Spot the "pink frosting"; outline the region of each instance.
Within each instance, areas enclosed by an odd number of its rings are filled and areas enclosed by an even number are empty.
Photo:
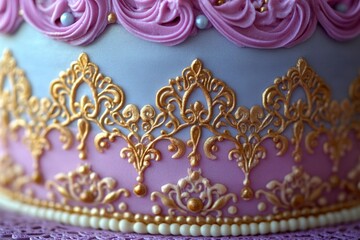
[[[222,5],[218,6],[208,0],[200,0],[200,6],[204,13],[209,19],[217,30],[229,39],[238,45],[242,46],[262,48],[269,48],[288,47],[305,40],[311,36],[315,29],[317,22],[308,0],[269,0],[265,6],[267,10],[261,12],[255,8],[260,7],[258,1],[229,1]]]
[[[328,34],[333,38],[340,41],[345,40],[351,39],[360,34],[360,0],[345,0],[341,1],[337,0],[331,0],[327,1],[321,0],[313,0],[314,4],[314,8],[318,19],[322,26]],[[344,4],[348,9],[346,12],[340,12],[334,9],[334,6],[340,3]]]
[[[194,8],[191,1],[177,0],[122,0],[124,1],[113,0],[114,10],[120,23],[129,31],[137,36],[147,40],[163,43],[169,45],[174,45],[184,41],[192,32],[194,29]]]
[[[76,45],[85,45],[91,43],[99,34],[103,32],[107,25],[107,15],[110,11],[110,4],[108,0],[43,0],[39,1],[35,0],[21,0],[21,6],[24,11],[24,19],[45,34],[55,39],[67,42]],[[60,22],[60,17],[65,12],[71,12],[75,18],[75,22],[69,26],[62,26]]]
[[[217,30],[231,41],[240,46],[259,48],[269,48],[290,47],[311,37],[319,22],[330,36],[337,40],[345,40],[353,38],[360,34],[360,0],[226,0],[222,5],[217,5],[218,0],[10,0],[0,0],[0,32],[14,32],[22,20],[18,13],[20,3],[23,14],[25,20],[45,34],[55,39],[67,42],[76,45],[86,45],[95,40],[104,30],[108,24],[107,15],[114,12],[117,17],[117,23],[133,34],[143,39],[168,45],[175,45],[181,43],[198,30],[195,23],[197,15],[204,14],[209,20],[209,27],[214,26]],[[66,12],[70,12],[75,18],[74,23],[69,26],[63,26],[60,22],[61,15]],[[341,11],[335,9],[338,4],[347,7]],[[262,6],[265,10],[261,11]]]
[[[16,31],[22,21],[22,19],[19,14],[20,5],[19,0],[13,0],[9,1],[3,0],[4,1],[0,1],[0,32],[5,33],[12,33]]]

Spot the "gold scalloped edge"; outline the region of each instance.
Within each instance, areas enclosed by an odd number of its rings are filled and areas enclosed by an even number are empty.
[[[197,168],[203,158],[216,159],[214,152],[217,142],[228,141],[234,145],[228,155],[229,160],[234,160],[245,177],[241,197],[246,200],[252,199],[254,195],[250,180],[250,173],[266,156],[267,151],[262,145],[265,140],[272,140],[280,156],[287,152],[291,143],[294,147],[292,154],[295,164],[300,162],[304,151],[312,153],[317,146],[319,136],[324,134],[327,138],[323,147],[324,152],[329,155],[332,165],[334,182],[339,182],[336,174],[340,163],[345,153],[351,150],[350,132],[354,131],[360,139],[359,105],[360,99],[358,91],[360,84],[360,77],[351,84],[349,91],[350,97],[340,102],[332,100],[330,89],[320,77],[315,73],[304,59],[299,59],[296,66],[290,69],[285,76],[275,79],[274,83],[263,92],[262,105],[249,108],[242,106],[236,107],[236,93],[221,80],[213,77],[210,71],[204,68],[202,62],[197,59],[188,67],[183,70],[182,75],[170,80],[168,85],[160,89],[156,96],[156,107],[146,105],[140,109],[132,104],[125,105],[125,95],[122,89],[109,78],[101,74],[97,65],[89,61],[89,57],[84,53],[80,55],[78,61],[72,63],[71,67],[50,84],[51,97],[39,99],[31,94],[31,85],[24,73],[17,65],[10,52],[6,51],[0,63],[1,78],[0,91],[1,109],[0,117],[2,126],[0,135],[4,138],[22,128],[25,132],[23,141],[31,151],[34,159],[34,167],[33,181],[39,183],[43,181],[40,160],[44,152],[52,148],[46,134],[53,130],[59,131],[64,150],[69,149],[74,143],[74,135],[70,129],[70,124],[77,123],[78,131],[76,138],[78,142],[79,158],[86,159],[87,151],[86,140],[94,124],[99,132],[94,139],[96,149],[103,153],[115,138],[121,138],[127,142],[128,146],[120,150],[120,157],[128,159],[138,173],[137,182],[133,190],[137,196],[146,196],[147,188],[144,182],[144,172],[153,162],[161,159],[160,152],[154,145],[163,139],[170,142],[168,150],[174,152],[173,158],[180,158],[185,154],[186,146],[192,149],[188,156],[190,168]],[[76,94],[80,84],[87,84],[92,95],[78,98]],[[306,95],[306,100],[290,101],[292,94],[300,88]],[[205,156],[201,156],[199,149],[203,131],[208,131],[213,134],[204,141],[203,146]],[[190,96],[199,89],[205,100],[192,102]],[[190,138],[186,141],[177,138],[178,132],[189,130]],[[11,89],[3,89],[5,80],[10,81]],[[292,132],[291,136],[287,137],[285,132]],[[162,130],[157,135],[156,130]],[[304,128],[311,129],[305,132]]]

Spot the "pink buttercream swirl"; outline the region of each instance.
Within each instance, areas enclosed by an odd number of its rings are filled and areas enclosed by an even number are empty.
[[[31,0],[21,0],[21,6],[24,12],[24,19],[45,34],[55,39],[67,42],[74,45],[85,45],[90,43],[103,32],[107,25],[107,15],[110,10],[110,5],[109,0]],[[75,17],[75,22],[69,26],[63,26],[60,22],[60,17],[64,12],[69,12]]]
[[[0,32],[5,33],[11,33],[15,32],[18,28],[22,21],[22,19],[20,15],[19,14],[20,5],[19,0],[14,0],[8,1],[2,0],[4,1],[0,1]]]
[[[236,44],[242,46],[260,48],[270,48],[289,47],[305,40],[311,36],[315,30],[317,21],[312,11],[311,5],[308,0],[270,0],[266,3],[259,1],[250,0],[240,1],[229,1],[219,6],[216,5],[214,1],[204,0],[200,0],[200,6],[203,12],[218,31]],[[260,10],[262,4],[265,9],[262,13]]]
[[[22,19],[19,15],[19,3],[23,13],[24,19],[45,34],[55,39],[67,42],[74,45],[86,45],[95,40],[104,30],[109,23],[108,19],[109,13],[114,13],[117,19],[117,23],[133,34],[143,39],[168,45],[175,45],[184,41],[199,29],[208,28],[212,26],[231,41],[240,46],[259,48],[271,48],[290,47],[306,40],[313,34],[319,21],[330,36],[337,40],[345,40],[353,38],[360,34],[360,0],[226,0],[222,1],[214,0],[0,0],[0,31],[8,33],[16,30]],[[74,17],[74,21],[69,24],[63,24],[60,19],[63,13],[69,13]],[[209,21],[208,26],[199,26],[196,20],[198,15],[205,15]]]
[[[182,42],[191,34],[194,29],[194,7],[191,1],[179,0],[125,0],[121,1],[115,0],[113,2],[115,12],[118,18],[119,23],[130,32],[139,37],[144,39],[169,45],[174,45]]]
[[[327,1],[321,0],[313,0],[314,8],[318,19],[320,23],[327,33],[333,38],[340,41],[345,40],[353,38],[360,34],[360,0],[341,0],[343,1],[335,0],[331,0]],[[337,10],[336,7],[337,4],[342,4],[346,8],[344,12]]]

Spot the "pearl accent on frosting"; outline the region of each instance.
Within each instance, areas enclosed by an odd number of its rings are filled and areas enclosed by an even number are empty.
[[[108,24],[117,22],[123,26],[130,32],[139,37],[147,40],[170,45],[179,44],[196,32],[197,29],[203,29],[210,25],[214,26],[217,30],[231,41],[240,46],[260,48],[268,48],[289,47],[306,40],[312,35],[318,22],[319,22],[328,34],[336,40],[345,40],[353,38],[360,34],[360,1],[350,0],[345,3],[337,3],[334,7],[330,1],[310,1],[306,0],[288,1],[268,0],[259,5],[259,1],[222,1],[218,5],[218,1],[200,0],[152,0],[144,1],[136,0],[130,1],[110,0],[112,1],[93,0],[65,1],[61,0],[45,1],[27,1],[13,0],[13,1],[0,1],[0,32],[11,33],[15,31],[22,22],[22,18],[19,14],[21,8],[25,20],[45,34],[57,40],[63,41],[76,45],[85,45],[90,43],[102,33]],[[73,12],[75,23],[68,15],[61,21],[61,13]],[[62,26],[57,26],[57,20],[60,20]]]
[[[208,25],[208,20],[206,16],[204,15],[198,15],[196,18],[196,24],[197,28],[201,29],[205,29]]]
[[[72,13],[68,12],[66,12],[62,14],[60,18],[61,25],[66,27],[72,25],[75,21],[75,19]]]

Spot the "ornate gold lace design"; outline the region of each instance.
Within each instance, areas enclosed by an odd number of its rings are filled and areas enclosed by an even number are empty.
[[[24,170],[21,165],[15,163],[12,158],[6,155],[0,157],[0,186],[9,189],[13,191],[20,192],[24,189],[25,185],[29,182],[29,180]]]
[[[360,139],[359,115],[360,109],[360,77],[350,86],[350,98],[342,102],[332,101],[329,88],[323,81],[308,65],[304,59],[300,59],[295,67],[291,68],[284,77],[276,79],[273,85],[266,89],[263,94],[262,105],[249,108],[243,106],[237,107],[234,91],[219,79],[213,77],[210,71],[203,68],[201,60],[196,60],[188,67],[183,70],[182,75],[170,80],[168,85],[159,90],[156,97],[156,107],[146,105],[140,109],[132,104],[125,105],[123,90],[109,78],[102,75],[96,65],[90,62],[87,54],[81,54],[77,62],[72,63],[70,68],[50,84],[51,98],[38,98],[32,95],[29,82],[21,69],[17,67],[12,55],[7,50],[0,63],[0,114],[2,127],[1,134],[3,138],[19,129],[24,129],[23,140],[31,151],[34,158],[34,169],[33,178],[37,183],[42,181],[40,162],[41,155],[52,147],[46,135],[53,130],[59,131],[64,149],[69,149],[73,144],[75,138],[69,126],[77,123],[78,132],[76,136],[80,159],[87,159],[87,139],[93,125],[98,132],[94,140],[97,151],[104,152],[116,138],[123,138],[128,146],[120,150],[121,157],[127,159],[134,167],[138,174],[134,191],[138,196],[143,196],[148,192],[144,180],[144,171],[149,167],[153,160],[157,161],[161,159],[160,151],[156,148],[156,144],[164,140],[169,141],[169,151],[174,152],[172,158],[179,158],[184,155],[187,147],[192,148],[188,156],[190,167],[194,169],[206,158],[216,160],[216,143],[224,141],[231,142],[233,146],[228,155],[228,159],[236,161],[236,165],[244,174],[243,188],[240,195],[245,200],[252,198],[254,194],[250,182],[250,173],[266,156],[267,150],[263,145],[265,140],[271,140],[278,151],[279,156],[288,151],[289,143],[295,147],[292,153],[295,163],[301,161],[304,150],[311,154],[318,143],[319,135],[325,135],[324,151],[332,161],[334,176],[337,171],[342,155],[352,147],[349,138],[350,131],[355,131]],[[186,141],[178,138],[179,132],[189,131],[190,138]],[[80,96],[78,91],[81,86],[87,87],[91,94]],[[200,141],[205,130],[212,135],[204,141]],[[203,97],[194,99],[191,95],[201,93]],[[297,91],[304,94],[300,98],[296,96]],[[200,147],[204,148],[204,157],[200,153]],[[340,182],[334,177],[334,182]]]
[[[326,199],[324,195],[331,190],[331,185],[320,178],[315,176],[313,177],[304,171],[302,167],[294,166],[291,173],[285,176],[283,182],[275,180],[270,181],[266,186],[266,190],[260,190],[256,191],[256,197],[259,198],[263,195],[265,196],[268,202],[270,202],[273,207],[273,211],[275,214],[280,212],[297,209],[314,208],[320,206],[324,206],[327,204]]]
[[[161,200],[162,204],[168,207],[168,212],[169,216],[173,216],[177,215],[176,212],[183,214],[192,213],[197,213],[202,216],[205,216],[214,211],[218,217],[222,216],[222,211],[225,205],[231,201],[236,204],[237,198],[235,194],[231,193],[227,193],[227,188],[221,184],[216,184],[212,185],[208,179],[204,178],[201,174],[201,170],[197,170],[193,171],[189,168],[188,173],[188,177],[179,180],[177,184],[167,184],[161,187],[163,193],[157,192],[153,192],[151,195],[151,200],[155,202],[158,197]]]
[[[85,164],[79,167],[74,171],[67,174],[59,174],[55,176],[55,180],[46,182],[46,186],[49,191],[49,197],[54,202],[58,202],[56,199],[59,195],[62,200],[62,204],[67,204],[71,201],[85,203],[93,206],[99,208],[103,207],[102,211],[110,212],[114,212],[117,208],[112,204],[122,196],[128,197],[131,193],[127,190],[122,188],[116,189],[117,181],[109,177],[102,178],[97,174],[91,170],[90,166]]]

